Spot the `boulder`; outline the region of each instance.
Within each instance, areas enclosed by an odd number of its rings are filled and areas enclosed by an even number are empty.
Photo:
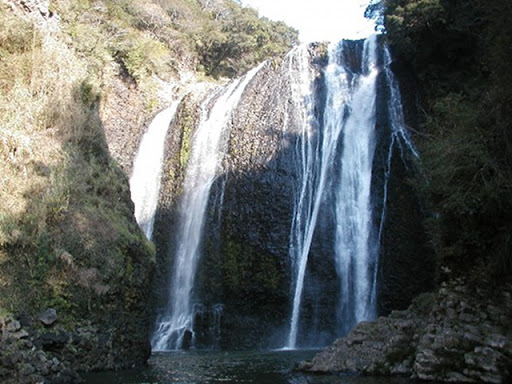
[[[57,320],[57,314],[56,310],[52,308],[47,308],[39,317],[40,322],[44,324],[46,326],[52,326]]]
[[[512,364],[512,347],[510,341],[512,323],[504,326],[500,319],[505,316],[511,318],[510,305],[512,301],[509,294],[512,287],[504,287],[503,296],[490,301],[488,294],[477,293],[459,281],[443,285],[437,293],[429,295],[430,299],[417,299],[406,311],[392,312],[390,316],[380,318],[373,322],[360,323],[345,337],[340,339],[309,362],[299,365],[300,370],[318,373],[328,372],[332,373],[355,372],[367,374],[385,374],[405,376],[439,382],[468,382],[505,383],[510,376]],[[490,309],[486,316],[468,316],[469,307],[477,313]],[[489,301],[499,302],[501,306],[489,305]]]
[[[21,329],[21,325],[19,321],[15,320],[11,320],[7,322],[5,329],[8,332],[13,333],[18,331]]]

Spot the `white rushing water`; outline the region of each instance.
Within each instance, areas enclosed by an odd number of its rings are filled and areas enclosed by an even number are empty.
[[[412,140],[405,124],[404,119],[401,95],[398,84],[390,68],[391,61],[391,56],[388,48],[384,47],[384,56],[385,66],[384,68],[389,91],[390,93],[388,101],[388,109],[393,139],[397,140],[402,158],[402,160],[406,149],[417,159],[421,158]]]
[[[285,115],[284,129],[287,130],[291,127],[298,127],[297,138],[295,146],[299,179],[297,188],[299,192],[295,197],[294,212],[290,237],[290,256],[294,279],[293,306],[288,341],[285,348],[290,349],[295,348],[298,327],[297,326],[300,310],[302,287],[312,233],[314,226],[312,215],[315,215],[314,209],[315,177],[317,165],[314,160],[318,155],[319,150],[317,142],[313,140],[314,118],[314,97],[312,85],[314,77],[310,62],[310,56],[306,45],[301,45],[290,52],[285,59],[284,73],[289,83],[290,89],[290,99]]]
[[[164,316],[158,320],[157,327],[151,342],[153,351],[175,350],[182,348],[188,333],[193,345],[194,339],[194,329],[193,290],[197,267],[200,257],[200,248],[206,209],[212,184],[220,172],[222,160],[226,149],[229,133],[229,125],[233,110],[237,105],[247,85],[263,65],[263,63],[249,72],[242,78],[232,82],[229,86],[222,90],[211,109],[208,109],[209,99],[202,106],[199,126],[193,137],[190,156],[187,164],[182,199],[180,207],[179,226],[174,264],[170,285],[170,299]]]
[[[134,203],[135,209],[135,217],[138,224],[148,239],[152,237],[154,223],[159,194],[165,146],[165,138],[178,106],[182,98],[173,102],[171,106],[157,114],[149,126],[140,143],[133,167],[133,171],[130,180],[131,199]]]
[[[397,145],[403,162],[407,167],[407,162],[405,158],[406,151],[411,154],[413,158],[419,161],[420,157],[418,152],[412,140],[405,124],[402,103],[401,95],[397,80],[391,70],[390,65],[392,61],[388,47],[384,47],[384,70],[389,93],[387,105],[390,129],[391,132],[386,161],[385,168],[384,182],[382,194],[382,208],[377,238],[377,244],[381,244],[382,237],[387,211],[388,185],[391,174],[391,168],[395,146]],[[377,268],[375,267],[373,277],[373,288],[372,295],[373,305],[376,306]]]
[[[291,74],[298,82],[291,95],[297,104],[303,103],[307,117],[302,123],[305,128],[297,140],[298,163],[300,179],[290,237],[290,255],[293,267],[293,301],[289,333],[284,349],[296,349],[301,306],[306,271],[314,233],[319,219],[320,208],[328,188],[335,186],[336,245],[334,250],[338,274],[341,282],[341,300],[340,307],[342,322],[351,328],[356,322],[374,317],[375,307],[372,299],[373,285],[373,275],[371,271],[375,266],[375,253],[369,243],[372,229],[370,199],[370,191],[373,156],[375,147],[374,136],[376,113],[376,80],[378,75],[376,35],[365,40],[362,62],[362,74],[347,74],[343,60],[343,42],[329,45],[329,62],[325,72],[326,95],[322,133],[314,141],[307,132],[311,124],[314,100],[311,95],[312,79],[307,69],[308,63],[304,55],[295,58],[305,62],[291,69]],[[343,151],[340,161],[336,162],[340,140]],[[341,164],[341,169],[334,169],[334,162]],[[293,73],[305,70],[308,75]],[[337,178],[341,180],[337,183],[333,182]]]
[[[344,124],[343,135],[343,151],[341,161],[341,173],[340,184],[336,192],[336,259],[337,271],[341,284],[341,302],[339,307],[343,331],[346,332],[359,322],[375,317],[375,301],[373,297],[373,276],[371,272],[376,266],[377,251],[376,246],[371,240],[372,232],[371,186],[373,158],[375,147],[376,99],[376,82],[379,71],[376,66],[376,39],[374,35],[365,41],[363,55],[363,72],[356,80],[350,104],[350,113]],[[330,115],[344,114],[342,110],[326,110],[326,118],[331,119]]]
[[[291,233],[290,252],[293,268],[293,303],[289,335],[285,349],[296,349],[297,337],[305,275],[312,241],[318,218],[324,190],[332,164],[337,141],[341,130],[340,122],[330,121],[325,125],[321,140],[312,141],[312,136],[307,133],[311,123],[314,100],[311,94],[313,79],[312,75],[296,74],[292,71],[292,75],[300,84],[296,87],[299,92],[292,92],[292,96],[296,103],[304,103],[303,107],[307,112],[308,119],[302,122],[304,128],[298,139],[298,161],[300,165],[299,193],[296,201]],[[326,72],[326,77],[331,78],[330,84],[338,90],[335,101],[331,92],[328,96],[327,104],[335,105],[343,109],[344,98],[348,90],[344,69],[330,62]],[[309,67],[309,57],[298,51],[301,64],[294,70],[303,71]]]

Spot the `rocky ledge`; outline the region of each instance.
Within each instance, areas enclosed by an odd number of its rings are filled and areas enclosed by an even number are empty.
[[[309,361],[299,364],[299,370],[317,373],[357,373],[371,375],[396,375],[422,379],[449,382],[468,382],[505,383],[512,379],[512,288],[509,286],[492,296],[477,289],[472,289],[461,282],[443,283],[437,293],[424,294],[417,298],[407,310],[393,312],[387,317],[382,317],[373,322],[362,322],[346,336],[338,340],[332,345]]]
[[[144,361],[140,357],[136,360],[123,359],[119,355],[115,340],[118,330],[113,329],[104,329],[87,321],[70,330],[60,325],[56,310],[50,308],[45,311],[37,318],[26,315],[22,315],[16,318],[8,317],[0,319],[0,382],[7,384],[44,384],[48,383],[57,384],[78,383],[82,382],[78,372],[132,367],[137,361]],[[147,356],[150,350],[143,351]]]

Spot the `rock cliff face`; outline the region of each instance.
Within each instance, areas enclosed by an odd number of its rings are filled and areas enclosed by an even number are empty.
[[[204,254],[198,273],[197,295],[206,307],[213,307],[217,304],[224,304],[222,346],[239,347],[255,346],[261,336],[260,332],[264,327],[256,321],[265,313],[268,318],[266,336],[267,341],[287,311],[286,260],[290,222],[291,202],[286,193],[293,181],[293,171],[281,153],[286,146],[281,126],[283,105],[276,102],[279,92],[279,76],[272,64],[268,62],[247,88],[230,124],[229,150],[225,157],[223,167],[224,171],[215,182],[211,193],[202,250]],[[176,245],[176,220],[183,179],[193,134],[198,124],[200,104],[205,100],[205,94],[186,96],[169,131],[159,207],[156,218],[154,235],[159,266],[157,274],[157,285],[166,287],[172,265],[172,258]],[[168,291],[160,288],[159,306],[166,302]]]
[[[290,85],[285,82],[279,70],[268,63],[257,75],[247,88],[234,114],[230,133],[229,152],[224,161],[224,173],[212,192],[212,205],[217,207],[217,214],[209,217],[205,234],[205,254],[199,272],[201,292],[210,303],[220,302],[225,305],[222,343],[226,346],[248,347],[268,343],[278,329],[283,326],[289,310],[290,281],[288,252],[293,203],[290,193],[294,188],[297,172],[294,162],[294,133],[284,131],[285,110],[288,102]],[[216,265],[221,266],[216,275],[209,272],[216,269]],[[211,288],[220,285],[222,289],[212,292]]]
[[[300,369],[310,372],[321,373],[355,372],[373,375],[397,375],[426,380],[433,380],[449,382],[473,382],[504,383],[510,380],[512,361],[512,346],[510,342],[510,319],[512,308],[512,299],[510,287],[494,295],[489,301],[489,292],[477,291],[458,281],[444,284],[436,293],[420,295],[406,311],[392,311],[389,317],[383,317],[372,323],[361,323],[346,337],[338,340],[330,347],[310,361],[301,363]]]
[[[297,147],[300,128],[290,113],[291,87],[286,61],[268,61],[247,87],[229,125],[229,146],[223,162],[223,171],[213,185],[201,248],[202,255],[195,291],[197,300],[206,308],[222,308],[220,347],[239,347],[282,345],[288,324],[291,307],[290,229],[294,212],[294,194],[298,193],[299,172]],[[414,191],[402,181],[415,172],[404,164],[404,159],[397,149],[393,157],[393,171],[389,184],[387,221],[384,227],[379,282],[381,301],[380,314],[407,307],[414,296],[430,287],[432,274],[429,250],[425,248],[421,222],[422,214]],[[157,248],[158,268],[157,290],[156,307],[161,307],[168,297],[167,282],[177,241],[174,237],[179,199],[191,138],[198,122],[199,106],[204,97],[188,95],[183,101],[168,135],[167,153],[158,212],[155,225],[154,240]],[[317,330],[314,340],[305,341],[316,345],[326,343],[336,335],[336,310],[339,286],[331,250],[333,241],[333,207],[324,203],[312,246],[311,258],[304,296],[304,328]],[[389,124],[386,120],[387,91],[384,76],[380,78],[378,107],[379,111],[378,138],[372,186],[376,191],[372,199],[376,211],[374,219],[378,222],[382,206],[382,188],[389,143]],[[323,74],[326,64],[326,46],[312,45],[307,48],[311,67],[314,74],[315,119],[321,122],[325,91]],[[354,54],[353,66],[359,66]],[[355,53],[360,43],[353,43]]]
[[[126,175],[131,175],[133,168],[133,163],[135,155],[149,117],[149,111],[145,109],[146,101],[144,95],[139,92],[135,83],[131,79],[121,76],[114,78],[108,97],[102,105],[101,113],[104,124],[106,140],[112,157],[119,163]]]
[[[27,16],[39,24],[48,27],[48,23],[54,15],[50,10],[50,0],[8,0],[7,3],[11,8],[14,11]]]
[[[72,49],[57,15],[49,9],[49,1],[1,1],[0,6],[2,33],[2,70],[13,75],[11,80],[2,82],[1,147],[2,177],[8,180],[9,189],[2,188],[0,233],[0,381],[8,383],[77,382],[79,371],[126,368],[146,361],[150,354],[149,337],[150,309],[145,298],[151,284],[154,267],[154,249],[139,230],[134,217],[127,176],[112,157],[123,150],[108,152],[105,136],[113,137],[114,125],[129,127],[130,136],[143,129],[141,122],[128,115],[131,125],[126,124],[118,108],[130,106],[134,116],[143,116],[144,105],[139,94],[117,73],[105,78],[107,82],[117,77],[110,101],[102,100],[87,76],[87,62]],[[10,136],[20,140],[12,142],[12,155],[4,144]],[[21,102],[12,91],[16,87],[26,96]],[[128,155],[123,167],[128,172],[130,164]],[[12,106],[18,103],[24,111],[19,113]],[[17,66],[29,69],[20,75]],[[119,102],[119,95],[124,95],[125,104]],[[8,120],[13,114],[17,121]],[[116,114],[122,118],[110,118]]]

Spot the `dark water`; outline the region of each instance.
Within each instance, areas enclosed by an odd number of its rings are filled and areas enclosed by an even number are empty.
[[[185,352],[159,353],[153,356],[146,367],[124,371],[88,374],[84,379],[87,384],[160,384],[175,383],[186,384],[221,383],[226,384],[243,383],[266,384],[408,384],[413,382],[407,379],[376,378],[353,376],[325,376],[307,375],[293,371],[294,364],[299,361],[312,358],[316,351],[285,351],[251,352],[199,351]]]

